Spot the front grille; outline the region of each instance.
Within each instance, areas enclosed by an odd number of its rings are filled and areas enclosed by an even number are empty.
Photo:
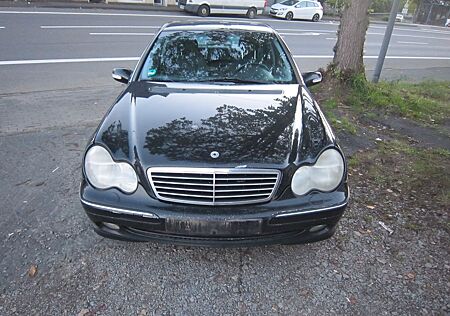
[[[165,201],[190,204],[205,205],[222,205],[245,204],[257,203],[269,201],[272,197],[278,185],[280,178],[280,173],[278,170],[266,169],[226,169],[216,168],[212,169],[208,168],[149,168],[147,171],[152,188],[158,199]]]

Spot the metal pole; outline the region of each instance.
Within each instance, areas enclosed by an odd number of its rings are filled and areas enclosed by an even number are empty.
[[[399,8],[400,0],[394,0],[391,10],[389,19],[382,44],[377,62],[373,77],[373,82],[376,83],[379,81],[380,76],[383,66],[385,58],[388,48],[390,40],[393,30],[396,18],[397,13]]]

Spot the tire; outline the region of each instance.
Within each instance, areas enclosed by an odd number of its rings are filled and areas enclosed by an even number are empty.
[[[246,14],[247,18],[252,19],[254,19],[257,15],[257,10],[254,8],[249,8]]]
[[[210,10],[209,6],[204,4],[205,5],[201,5],[198,9],[197,14],[202,17],[206,17],[209,16],[210,12]]]
[[[285,17],[286,20],[290,20],[289,21],[293,19],[293,13],[292,12],[288,12]]]
[[[312,18],[313,23],[314,22],[318,22],[320,18],[320,15],[316,13]]]

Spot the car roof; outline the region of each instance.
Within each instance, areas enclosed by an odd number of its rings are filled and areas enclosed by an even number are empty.
[[[225,21],[227,22],[209,21],[189,21],[185,22],[171,22],[166,24],[162,27],[161,31],[177,31],[181,30],[186,31],[201,31],[224,30],[234,30],[255,31],[273,33],[275,32],[274,29],[267,24],[255,22]]]

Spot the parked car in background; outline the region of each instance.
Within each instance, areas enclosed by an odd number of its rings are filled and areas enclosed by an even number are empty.
[[[185,244],[242,245],[276,243],[288,244],[319,241],[333,236],[348,201],[347,168],[342,151],[325,117],[308,87],[322,82],[322,75],[318,72],[301,73],[281,36],[268,25],[255,23],[207,21],[166,24],[143,54],[134,71],[126,69],[114,69],[112,78],[127,85],[106,114],[89,143],[84,154],[80,192],[81,203],[99,234],[111,238],[138,241],[156,240]]]
[[[316,22],[321,20],[323,16],[323,8],[320,2],[315,1],[311,0],[287,0],[282,2],[272,5],[270,10],[270,14],[275,17],[279,18],[283,18],[287,20],[299,19],[310,20]]]
[[[241,0],[237,1],[223,0],[178,0],[178,7],[183,10],[189,12],[196,14],[203,17],[209,16],[211,14],[238,14],[245,15],[249,18],[254,19],[258,14],[262,14],[266,5],[266,0]]]
[[[447,27],[450,27],[450,19],[447,19],[445,23],[446,28]]]
[[[404,18],[404,15],[400,13],[399,12],[396,16],[396,21],[399,22],[403,22]]]

